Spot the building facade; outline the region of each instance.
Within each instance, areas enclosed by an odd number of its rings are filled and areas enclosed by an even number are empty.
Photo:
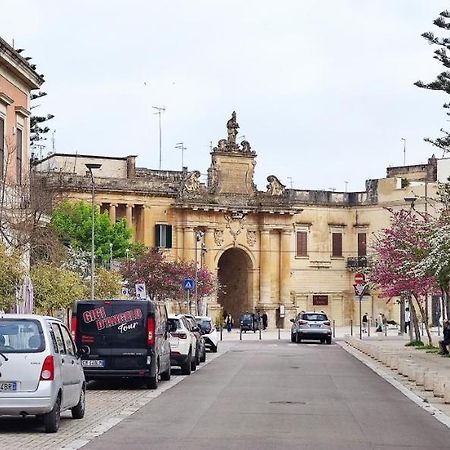
[[[435,191],[439,160],[432,158],[424,165],[389,168],[386,178],[367,181],[364,192],[335,192],[289,189],[274,175],[269,175],[265,192],[257,190],[253,180],[257,155],[248,141],[236,142],[238,124],[234,112],[227,124],[227,137],[219,140],[212,152],[207,183],[201,183],[199,171],[164,171],[136,168],[136,156],[120,158],[59,154],[50,155],[35,166],[37,172],[49,180],[57,179],[69,197],[91,201],[91,179],[86,174],[86,162],[102,164],[95,174],[96,202],[114,220],[125,218],[133,231],[134,238],[148,246],[164,248],[170,257],[196,261],[216,273],[221,287],[215,297],[208,299],[207,312],[213,316],[227,311],[237,318],[242,312],[259,310],[267,312],[270,326],[288,327],[290,318],[302,310],[324,310],[340,326],[359,322],[359,313],[353,285],[355,272],[365,269],[372,239],[377,232],[389,225],[390,211],[409,207],[408,198],[415,197],[415,209],[426,208]],[[395,321],[399,316],[399,306],[372,293],[365,297],[363,309],[374,317],[381,311]]]

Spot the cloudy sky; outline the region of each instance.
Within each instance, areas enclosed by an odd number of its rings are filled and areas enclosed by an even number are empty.
[[[157,169],[159,162],[158,118],[151,106],[165,106],[162,118],[162,169],[181,169],[181,153],[173,147],[180,141],[186,146],[185,165],[205,174],[210,162],[209,145],[226,136],[226,123],[232,111],[236,110],[241,136],[245,136],[257,153],[256,180],[259,189],[265,189],[267,175],[276,174],[285,185],[300,189],[364,190],[365,179],[383,177],[387,166],[403,165],[403,138],[406,138],[406,163],[411,164],[425,162],[435,150],[422,138],[438,136],[440,128],[448,125],[442,108],[445,98],[442,93],[426,91],[412,85],[417,80],[431,81],[443,68],[431,58],[433,50],[420,35],[435,28],[431,23],[439,12],[449,7],[448,1],[438,0],[242,0],[80,0],[76,1],[40,0],[2,0],[2,19],[1,36],[17,48],[25,48],[24,56],[32,56],[38,72],[45,74],[47,96],[35,111],[56,115],[50,124],[55,133],[56,151],[115,156],[138,155],[138,166]]]

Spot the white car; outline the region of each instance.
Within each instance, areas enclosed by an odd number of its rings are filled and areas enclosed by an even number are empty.
[[[187,375],[196,370],[197,363],[196,344],[196,338],[190,330],[190,326],[183,315],[172,315],[168,314],[168,320],[170,336],[169,340],[171,351],[171,366],[180,366],[182,374]]]
[[[217,352],[219,340],[219,336],[211,318],[207,316],[196,316],[195,318],[200,328],[205,342],[205,346],[210,349],[213,353]]]
[[[35,315],[0,314],[0,415],[34,415],[42,417],[46,432],[56,432],[59,428],[61,411],[71,409],[73,419],[80,419],[84,417],[85,409],[85,394],[86,384],[80,358],[69,331],[61,321],[55,318]]]

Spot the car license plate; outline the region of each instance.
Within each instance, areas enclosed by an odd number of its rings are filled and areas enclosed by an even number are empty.
[[[0,391],[16,391],[17,389],[17,383],[15,382],[2,382],[4,383],[0,383]]]
[[[311,327],[314,328],[321,328],[321,324],[311,324]]]
[[[105,367],[105,360],[82,360],[82,366],[85,367],[98,367],[102,368]]]

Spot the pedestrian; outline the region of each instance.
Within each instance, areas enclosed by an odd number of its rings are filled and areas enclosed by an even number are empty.
[[[262,315],[263,330],[266,330],[268,325],[268,317],[266,312],[265,311]]]
[[[410,312],[409,307],[407,307],[405,308],[404,319],[404,333],[406,334],[410,328],[410,320],[411,316]]]
[[[443,340],[439,341],[440,350],[439,354],[445,355],[449,354],[449,352],[447,346],[450,345],[450,324],[449,320],[444,320],[443,325]]]
[[[367,333],[368,321],[368,315],[369,314],[365,313],[362,318],[362,323],[363,333]]]
[[[257,310],[256,314],[254,316],[254,331],[259,330],[261,326],[261,315],[259,310]]]
[[[228,332],[231,332],[232,327],[234,322],[233,323],[233,319],[230,313],[229,313],[226,318],[226,327]]]
[[[377,317],[376,322],[377,327],[376,328],[376,332],[383,332],[383,314],[380,312]]]

